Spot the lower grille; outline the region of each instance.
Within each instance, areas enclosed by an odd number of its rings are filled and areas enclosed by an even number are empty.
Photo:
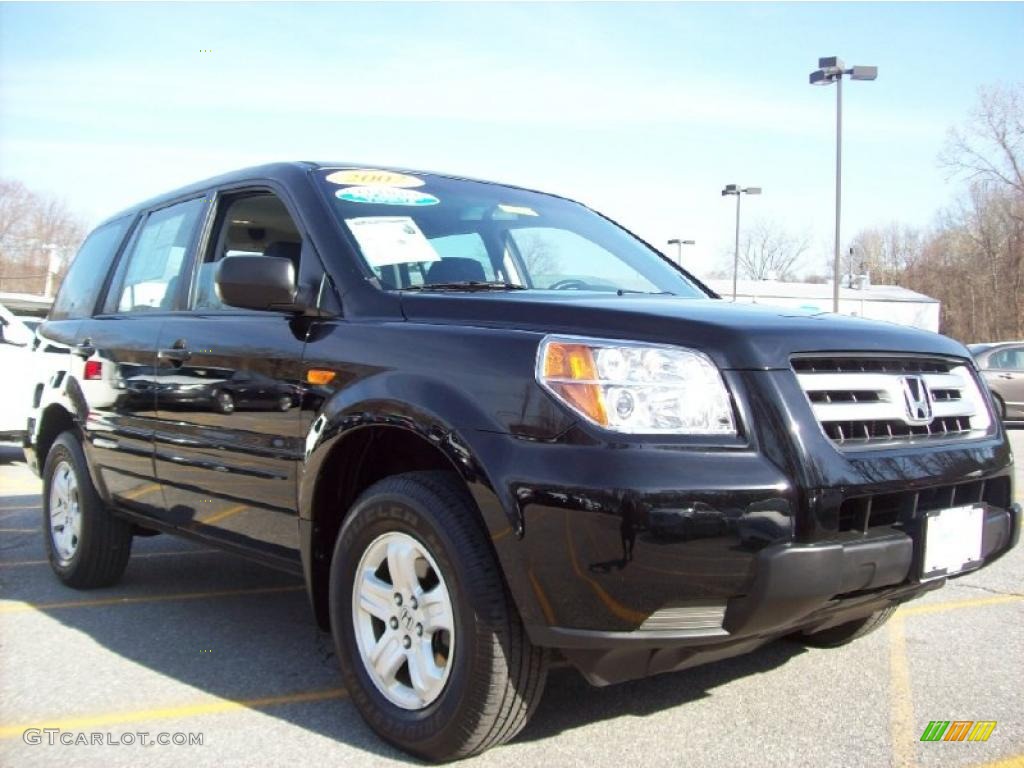
[[[919,490],[850,498],[842,502],[839,514],[839,532],[854,531],[866,532],[871,529],[908,522],[929,511],[983,502],[995,508],[1008,508],[1010,504],[1010,482],[1008,476],[991,479],[939,486]]]

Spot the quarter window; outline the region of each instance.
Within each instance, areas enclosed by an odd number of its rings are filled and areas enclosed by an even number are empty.
[[[65,276],[49,316],[50,320],[78,319],[92,314],[98,296],[111,265],[131,222],[131,218],[127,217],[106,224],[93,231],[83,243]]]

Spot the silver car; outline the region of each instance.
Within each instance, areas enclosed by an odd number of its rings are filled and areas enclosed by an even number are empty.
[[[969,346],[985,379],[993,393],[995,401],[1003,420],[1024,420],[1024,342],[1003,342],[988,344],[974,344]]]

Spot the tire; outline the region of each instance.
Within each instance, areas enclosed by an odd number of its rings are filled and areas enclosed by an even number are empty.
[[[282,412],[287,412],[291,408],[292,404],[291,397],[287,395],[283,395],[278,398],[278,409]]]
[[[128,563],[133,535],[132,525],[111,515],[102,502],[92,482],[78,438],[71,432],[64,432],[57,437],[46,458],[43,475],[43,526],[47,554],[52,569],[64,584],[81,590],[112,585],[120,579]]]
[[[382,739],[411,754],[434,762],[468,757],[510,740],[523,728],[541,696],[549,663],[548,650],[532,646],[508,591],[473,500],[456,475],[443,472],[414,472],[383,479],[364,492],[349,512],[336,541],[331,567],[329,600],[331,625],[346,689],[364,719]],[[371,613],[354,592],[358,573],[361,586],[385,550],[387,555],[371,578],[374,589],[382,589]],[[411,580],[392,577],[390,563],[399,563],[398,571],[408,573],[405,557],[392,559],[392,543],[398,553],[415,553],[415,587],[404,589]],[[367,656],[372,645],[387,648],[379,657],[399,659],[390,676],[377,674]],[[449,613],[434,620],[439,627],[449,623],[451,631],[439,629],[417,636],[416,629],[431,622],[431,613],[442,601],[439,596],[449,596]],[[442,674],[418,677],[435,683],[423,695],[413,684],[413,660],[419,670],[429,669],[424,658],[432,660]],[[393,596],[394,589],[405,595],[400,607]],[[410,598],[417,587],[423,606]],[[412,620],[402,607],[419,611]]]
[[[864,618],[842,624],[815,633],[802,633],[796,636],[799,641],[809,646],[821,648],[833,648],[845,645],[876,630],[887,622],[897,609],[898,605],[891,605]]]
[[[231,394],[225,391],[218,391],[215,397],[215,403],[218,411],[222,414],[232,414],[235,410],[235,402]]]
[[[993,393],[993,397],[996,408],[997,414],[1001,421],[1007,421],[1007,408],[1004,401],[1000,395]]]

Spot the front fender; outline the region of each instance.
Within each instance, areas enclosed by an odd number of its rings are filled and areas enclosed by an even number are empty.
[[[500,463],[502,457],[486,455],[493,452],[493,431],[469,425],[493,424],[495,433],[500,427],[457,389],[431,377],[394,372],[383,372],[336,392],[325,401],[307,433],[305,456],[299,487],[299,508],[302,536],[301,546],[307,576],[311,573],[310,555],[314,533],[313,514],[318,482],[330,468],[326,466],[336,448],[347,438],[361,430],[377,427],[400,429],[416,434],[443,454],[465,482],[476,503],[515,601],[525,622],[536,623],[542,615],[532,591],[517,575],[524,572],[521,542],[523,523],[520,507],[507,484],[494,485],[486,468],[492,462]]]

